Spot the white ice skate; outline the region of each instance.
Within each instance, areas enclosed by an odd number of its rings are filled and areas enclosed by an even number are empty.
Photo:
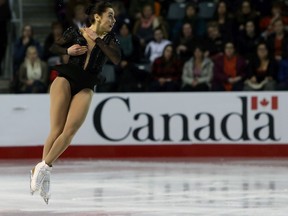
[[[50,171],[49,174],[44,177],[46,178],[44,178],[40,191],[41,189],[40,194],[40,195],[44,200],[47,205],[51,196],[50,189]]]
[[[39,190],[44,180],[47,175],[50,175],[50,173],[52,169],[52,167],[50,167],[44,162],[46,161],[42,161],[35,166],[34,171],[32,169],[30,172],[30,191],[33,196],[34,192]]]

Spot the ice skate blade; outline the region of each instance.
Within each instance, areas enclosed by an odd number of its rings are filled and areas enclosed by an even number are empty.
[[[46,204],[48,205],[49,199],[47,198],[43,198]]]
[[[32,170],[30,170],[30,194],[33,195],[35,191],[33,191],[31,187],[32,177]]]

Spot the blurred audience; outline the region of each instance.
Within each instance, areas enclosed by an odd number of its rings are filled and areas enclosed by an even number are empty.
[[[207,24],[207,35],[205,39],[204,40],[207,51],[207,56],[209,56],[212,58],[217,55],[221,53],[223,53],[224,48],[224,44],[227,38],[221,34],[218,23],[214,21],[212,21]]]
[[[234,18],[230,12],[231,11],[229,7],[227,2],[223,0],[220,0],[217,5],[215,13],[213,19],[214,20],[218,23],[220,32],[221,32],[221,35],[224,35],[230,39],[232,39],[234,34],[235,36],[236,34],[236,29],[235,22]]]
[[[42,55],[42,47],[39,42],[38,40],[34,39],[33,34],[33,30],[31,25],[25,25],[23,28],[21,37],[15,41],[14,45],[13,54],[13,70],[15,74],[24,60],[26,55],[26,51],[29,46],[35,46],[37,50],[38,55],[41,59]]]
[[[288,56],[288,35],[284,28],[284,24],[282,19],[276,19],[273,24],[273,33],[267,38],[267,42],[270,50],[272,51],[272,55],[274,56],[275,60],[280,61],[283,59],[286,59]]]
[[[180,87],[180,83],[182,67],[182,63],[176,56],[175,50],[171,44],[168,44],[164,49],[162,56],[159,57],[154,60],[152,67],[152,80],[150,84],[149,91],[156,92],[162,91],[169,92],[174,91],[178,91]]]
[[[160,57],[163,53],[164,48],[169,44],[172,42],[164,38],[164,36],[163,32],[161,28],[156,28],[154,31],[154,40],[150,41],[147,45],[145,51],[145,56],[149,59],[150,63],[153,63],[156,58]]]
[[[6,49],[8,40],[8,23],[11,18],[11,13],[10,9],[9,2],[8,0],[0,0],[0,24],[1,28],[0,35],[0,76],[2,73],[2,69],[1,65],[4,59],[6,53]]]
[[[162,18],[158,17],[154,14],[153,6],[149,4],[145,4],[142,9],[141,17],[137,19],[134,25],[134,28],[133,33],[139,37],[141,45],[143,48],[143,50],[145,50],[145,46],[152,40],[153,40],[154,34],[154,30],[159,27],[162,28],[162,31],[166,39],[168,35],[165,26],[164,22]]]
[[[37,47],[33,46],[30,46],[27,48],[25,61],[21,64],[18,74],[19,84],[19,92],[22,93],[46,93],[47,91],[48,77],[48,68],[46,63],[39,58]]]
[[[275,90],[276,84],[277,74],[278,70],[277,63],[271,55],[270,55],[267,44],[265,42],[261,42],[257,45],[256,50],[256,56],[249,62],[248,69],[247,79],[245,82],[244,86],[244,90],[249,91],[271,90]]]
[[[48,61],[47,62],[49,66],[53,66],[60,63],[61,59],[60,61],[61,56],[57,55],[56,55],[50,51],[50,47],[54,44],[54,42],[61,38],[64,30],[63,26],[60,22],[56,21],[51,24],[51,31],[44,41],[43,58],[44,61]]]
[[[127,92],[144,91],[145,86],[148,78],[148,72],[140,69],[136,65],[141,62],[141,53],[140,42],[138,38],[131,32],[131,28],[130,23],[122,22],[124,23],[119,24],[119,35],[117,35],[118,39],[119,39],[122,56],[120,64],[116,66],[115,70],[116,72],[117,87],[117,91],[122,92]]]
[[[176,52],[179,57],[184,61],[187,61],[192,55],[195,48],[195,45],[200,43],[200,40],[195,37],[191,23],[188,22],[183,24],[180,34],[174,42],[174,46],[176,47]]]
[[[182,91],[206,91],[210,90],[211,86],[211,83],[213,75],[213,63],[211,59],[207,57],[204,56],[204,52],[205,52],[204,48],[200,46],[196,46],[192,58],[185,62],[183,69],[182,78]]]
[[[182,27],[184,23],[190,23],[192,27],[195,31],[195,35],[200,36],[204,35],[206,29],[205,22],[204,20],[198,17],[198,13],[197,15],[199,9],[196,4],[190,3],[188,3],[185,8],[185,14],[183,19],[179,20],[175,23],[171,21],[170,22],[169,24],[170,28],[170,32],[172,40],[175,40],[181,30]]]
[[[224,54],[220,54],[220,55],[214,58],[214,71],[213,78],[212,89],[216,91],[239,91],[243,90],[243,82],[246,77],[246,64],[245,59],[238,55],[235,49],[235,46],[233,42],[226,42],[225,45],[224,50]]]
[[[239,54],[245,58],[246,58],[247,61],[250,61],[253,55],[260,38],[259,34],[257,33],[255,24],[252,20],[248,20],[245,24],[244,26],[244,30],[243,31],[239,33],[239,35],[237,39],[237,49]]]
[[[263,90],[288,90],[288,15],[287,11],[288,3],[284,0],[271,1],[267,0],[237,0],[233,1],[223,0],[131,0],[113,0],[112,3],[115,11],[116,23],[113,30],[119,39],[122,53],[122,61],[114,70],[117,83],[113,91],[126,92],[161,91],[206,91],[211,90],[220,91]],[[43,53],[41,44],[34,38],[31,25],[25,25],[21,36],[13,42],[13,81],[19,92],[20,81],[21,76],[21,92],[32,92],[41,90],[38,80],[33,88],[23,84],[31,82],[24,79],[28,67],[30,79],[32,72],[38,74],[33,77],[39,79],[39,68],[44,68],[43,63],[36,63],[36,70],[33,63],[28,64],[28,53],[25,59],[25,55],[28,47],[36,47],[38,58],[43,59],[49,67],[67,61],[68,56],[59,56],[51,54],[49,49],[53,41],[57,40],[68,26],[74,25],[82,29],[87,23],[86,6],[99,0],[65,0],[55,2],[57,20],[51,24],[51,31],[43,43]],[[11,17],[8,0],[0,0],[0,22],[1,26],[0,39],[0,64],[3,60],[7,43],[7,23]],[[172,5],[184,12],[178,18],[166,20],[169,10]],[[48,86],[58,74],[54,71],[50,71],[48,75]],[[205,10],[209,10],[211,16],[204,18]],[[47,83],[43,82],[45,87],[47,91]],[[183,68],[181,63],[185,63]]]
[[[238,31],[242,32],[245,28],[245,24],[249,21],[251,21],[254,23],[259,23],[259,13],[252,8],[251,1],[249,0],[243,0],[241,4],[240,8],[236,14],[236,23]]]

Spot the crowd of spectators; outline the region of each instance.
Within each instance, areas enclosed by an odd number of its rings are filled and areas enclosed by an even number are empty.
[[[288,25],[287,1],[257,0],[189,0],[172,0],[168,1],[158,0],[120,0],[112,1],[117,21],[113,29],[119,39],[122,52],[122,59],[119,65],[113,66],[114,80],[103,85],[109,85],[109,89],[99,86],[96,91],[125,92],[196,91],[241,91],[288,90],[288,34],[286,30]],[[62,34],[68,26],[74,25],[80,28],[85,27],[86,23],[85,7],[94,0],[67,0],[60,3],[56,0],[55,11],[57,18],[51,25],[51,31],[42,46],[33,36],[33,23],[24,26],[22,35],[14,44],[13,66],[14,72],[14,92],[24,93],[33,92],[49,92],[49,86],[58,73],[50,69],[53,65],[67,62],[68,56],[59,56],[50,52],[49,48]],[[176,11],[183,10],[182,14]],[[175,10],[176,14],[170,13]]]

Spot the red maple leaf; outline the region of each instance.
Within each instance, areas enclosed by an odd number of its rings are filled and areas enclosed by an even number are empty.
[[[265,107],[266,106],[270,103],[264,98],[265,99],[261,100],[260,104]]]

